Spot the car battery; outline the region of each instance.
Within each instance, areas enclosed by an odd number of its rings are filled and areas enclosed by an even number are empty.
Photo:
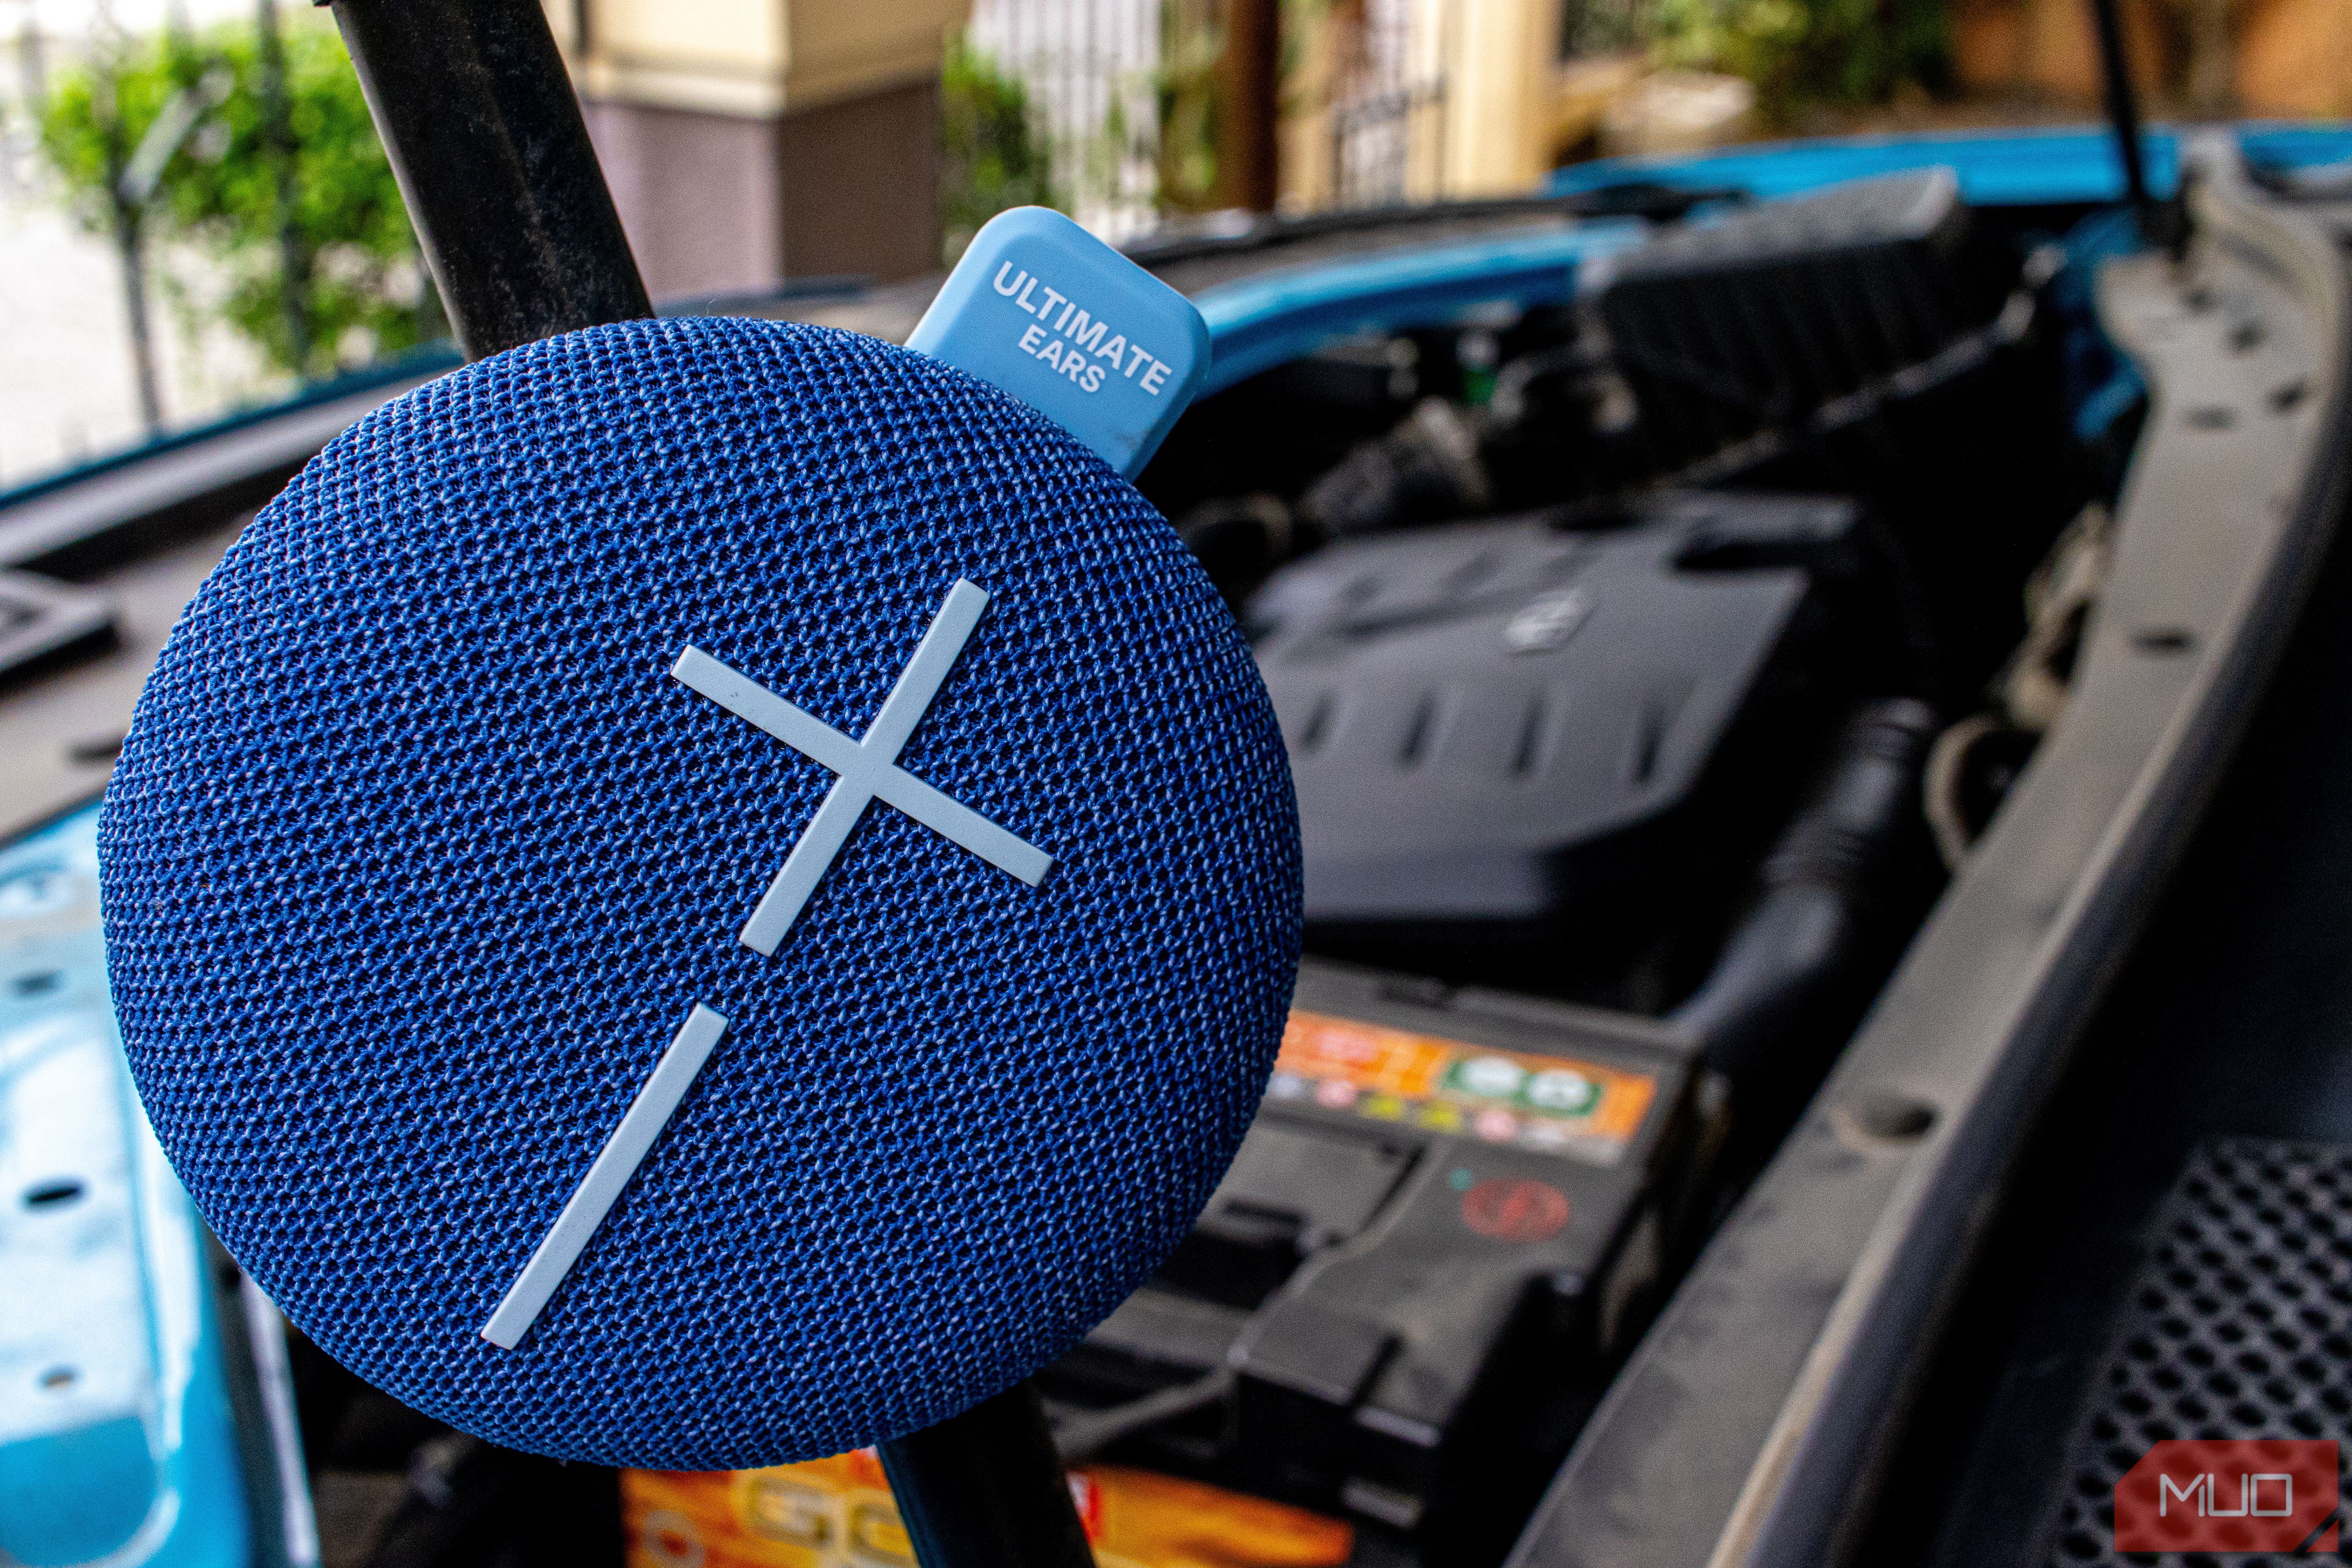
[[[862,1449],[835,1457],[768,1468],[734,1472],[623,1471],[620,1483],[626,1568],[919,1568],[912,1542],[877,1453]],[[1118,1467],[1092,1466],[1071,1469],[1067,1484],[1097,1568],[1342,1568],[1350,1562],[1355,1532],[1347,1522],[1193,1481]]]
[[[1310,960],[1303,965],[1283,1047],[1260,1115],[1194,1230],[1160,1274],[1041,1380],[1066,1430],[1118,1431],[1121,1408],[1147,1416],[1118,1435],[1119,1453],[1307,1506],[1338,1508],[1418,1540],[1466,1541],[1465,1520],[1516,1487],[1539,1487],[1604,1373],[1639,1328],[1697,1129],[1692,1042],[1654,1021]]]

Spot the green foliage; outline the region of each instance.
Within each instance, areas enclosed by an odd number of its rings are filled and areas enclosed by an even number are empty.
[[[1163,212],[1191,213],[1210,211],[1219,205],[1217,129],[1224,30],[1219,0],[1164,0],[1160,12],[1160,63],[1154,84],[1158,108],[1159,135],[1158,202]]]
[[[1584,58],[1624,54],[1649,45],[1654,7],[1650,0],[1564,0],[1561,36],[1563,58]]]
[[[945,259],[950,266],[959,258],[979,227],[996,214],[1018,205],[1061,205],[1052,177],[1049,151],[1036,130],[1025,87],[959,37],[950,42],[941,78],[942,153],[940,198]]]
[[[1658,0],[1654,20],[1661,64],[1724,71],[1745,78],[1758,88],[1759,109],[1768,120],[1783,121],[1810,102],[1851,107],[1885,101],[1905,87],[1939,89],[1948,81],[1949,30],[1945,0]]]
[[[275,154],[267,120],[257,28],[224,26],[200,35],[124,39],[54,79],[40,127],[42,146],[82,223],[97,233],[113,233],[121,171],[176,94],[192,93],[205,112],[163,172],[138,218],[149,238],[204,256],[226,284],[207,298],[166,273],[166,289],[192,323],[216,316],[257,345],[272,366],[316,376],[408,346],[443,328],[396,184],[337,33],[306,6],[283,13],[287,111],[292,141],[291,223],[308,276],[300,296],[310,343],[296,363]]]

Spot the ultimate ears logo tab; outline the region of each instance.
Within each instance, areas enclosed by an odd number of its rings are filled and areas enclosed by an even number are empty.
[[[2303,1440],[2172,1440],[2157,1443],[2116,1484],[2114,1495],[2115,1546],[2117,1552],[2332,1552],[2338,1545],[2338,1449],[2336,1442]]]

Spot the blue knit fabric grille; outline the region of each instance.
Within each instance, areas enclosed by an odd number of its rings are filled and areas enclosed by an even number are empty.
[[[332,443],[245,532],[171,636],[111,781],[100,835],[111,980],[135,1079],[168,1153],[222,1240],[308,1334],[352,1369],[416,1407],[499,1442],[558,1456],[676,1468],[741,1468],[831,1453],[929,1425],[1025,1376],[1104,1317],[1177,1243],[1237,1146],[1270,1070],[1297,954],[1297,816],[1276,725],[1243,639],[1170,528],[1129,486],[1042,416],[961,373],[857,335],[759,321],[688,320],[608,326],[517,350],[443,377],[373,414]],[[735,937],[834,776],[667,676],[689,641],[853,737],[866,726],[958,576],[992,595],[988,614],[901,757],[902,766],[1055,858],[1032,889],[886,805],[872,805],[774,959]],[[709,1064],[529,1339],[502,1352],[477,1333],[697,1000],[732,1021]]]

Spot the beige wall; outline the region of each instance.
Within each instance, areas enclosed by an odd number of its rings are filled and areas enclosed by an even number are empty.
[[[846,272],[894,279],[938,267],[938,79],[946,34],[965,22],[970,0],[541,0],[582,96],[590,131],[648,288],[657,299],[754,290],[787,278]]]
[[[1334,0],[1333,4],[1289,7],[1286,49],[1291,69],[1284,84],[1282,195],[1295,208],[1314,208],[1335,199],[1335,124],[1344,105],[1367,100],[1407,104],[1394,118],[1402,150],[1396,169],[1406,201],[1423,201],[1527,192],[1553,167],[1563,95],[1559,47],[1562,0],[1407,0],[1402,52],[1375,68],[1366,58],[1367,7],[1358,0]]]
[[[964,24],[968,0],[542,0],[583,96],[705,112],[769,117],[936,77],[947,32]],[[581,48],[579,19],[587,20],[585,53]]]
[[[716,114],[610,100],[585,100],[583,114],[641,272],[656,300],[748,291],[771,285],[787,274],[776,121],[765,118]]]
[[[2124,0],[2123,14],[2135,77],[2157,113],[2332,118],[2352,112],[2352,0],[2219,0],[2219,14],[2204,11],[2218,0]],[[1955,64],[1963,85],[1986,91],[2032,90],[2088,109],[2099,101],[2101,68],[2084,0],[1954,0]],[[2184,55],[2205,15],[2220,26]]]
[[[1549,171],[1561,16],[1559,0],[1453,0],[1448,22],[1455,33],[1445,97],[1443,157],[1444,195],[1456,197],[1519,193],[1531,189]]]
[[[2254,0],[2245,7],[2234,60],[2233,83],[2240,103],[2252,112],[2294,117],[2339,117],[2352,112],[2352,0]]]
[[[578,87],[586,97],[698,111],[750,116],[773,116],[783,109],[792,55],[787,0],[545,0]],[[584,14],[588,46],[583,52],[580,23]]]

